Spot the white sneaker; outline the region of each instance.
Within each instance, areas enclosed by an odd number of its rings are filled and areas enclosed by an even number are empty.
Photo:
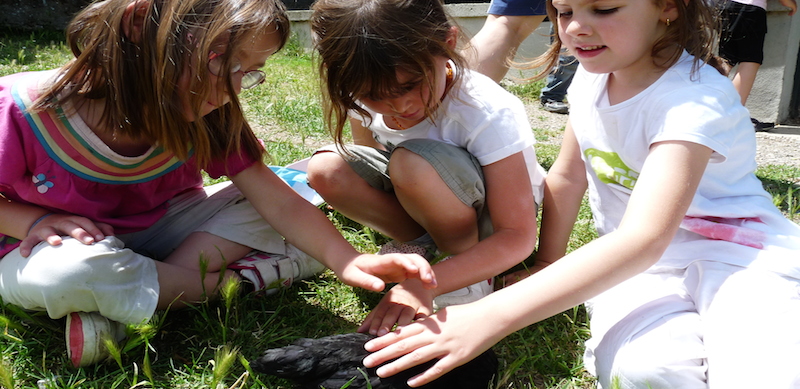
[[[66,337],[67,354],[74,367],[85,367],[99,362],[107,358],[109,353],[104,340],[109,339],[117,343],[125,338],[125,324],[110,320],[96,312],[89,313],[83,312],[72,312],[67,316],[65,333]]]
[[[457,305],[464,304],[476,301],[484,297],[493,292],[493,288],[491,280],[485,280],[475,284],[447,293],[437,296],[433,301],[433,308],[435,312],[442,308],[452,305]]]
[[[253,283],[256,291],[263,291],[267,294],[274,294],[282,287],[289,288],[294,281],[311,277],[325,270],[325,266],[287,242],[286,247],[286,255],[267,253],[255,251],[228,266],[228,269],[236,270],[240,276]]]

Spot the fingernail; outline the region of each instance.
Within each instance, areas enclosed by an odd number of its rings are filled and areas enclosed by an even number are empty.
[[[378,336],[382,336],[388,333],[389,331],[385,329],[381,328],[383,329],[380,329],[377,333]]]

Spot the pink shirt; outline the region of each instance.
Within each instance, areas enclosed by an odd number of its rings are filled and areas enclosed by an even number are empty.
[[[108,223],[120,234],[143,230],[155,223],[166,212],[169,200],[187,190],[202,187],[203,181],[194,156],[183,162],[156,146],[140,157],[124,157],[114,152],[101,142],[77,115],[67,117],[61,109],[30,114],[27,109],[37,97],[37,86],[54,75],[53,71],[21,73],[0,78],[0,193],[11,201],[38,205],[53,212],[81,215],[94,221]],[[213,161],[205,170],[213,178],[235,175],[256,162],[248,157],[234,156],[227,161]],[[0,234],[0,258],[19,245],[16,239]]]

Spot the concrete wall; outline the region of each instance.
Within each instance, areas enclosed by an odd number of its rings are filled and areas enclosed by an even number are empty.
[[[479,31],[483,25],[488,7],[488,3],[474,3],[472,4],[449,4],[445,5],[449,14],[454,17],[459,26],[469,38]],[[524,41],[518,50],[517,61],[523,61],[527,58],[532,58],[544,52],[549,44],[549,36],[550,22],[544,22]],[[293,32],[297,34],[301,41],[306,45],[311,46],[310,29],[307,21],[312,11],[289,11],[289,16],[292,23]],[[508,76],[512,78],[528,76],[532,72],[522,73],[512,70]]]
[[[752,116],[764,122],[786,123],[793,122],[799,118],[789,118],[792,88],[800,87],[794,84],[795,75],[800,46],[800,15],[788,16],[788,9],[782,6],[778,0],[768,0],[768,33],[766,37],[764,51],[765,57],[746,105]]]
[[[765,122],[773,122],[782,124],[797,123],[798,119],[789,117],[792,88],[799,87],[794,85],[794,79],[800,47],[800,14],[793,17],[788,16],[788,9],[782,6],[778,0],[768,0],[768,32],[765,43],[765,59],[756,79],[754,87],[747,102],[747,106],[753,117]],[[451,4],[446,6],[449,12],[467,35],[471,36],[481,29],[484,21],[488,4]],[[520,46],[516,60],[520,61],[537,56],[545,51],[549,42],[550,22],[544,22]],[[310,32],[307,21],[311,11],[289,11],[294,30],[303,41],[310,46]],[[513,80],[532,76],[532,71],[524,72],[512,69],[507,76]]]
[[[780,4],[779,0],[768,0],[768,32],[765,44],[765,58],[748,101],[747,106],[753,117],[765,122],[788,123],[800,123],[800,118],[789,117],[792,110],[798,111],[798,107],[790,107],[793,88],[800,88],[795,84],[795,75],[800,47],[800,14],[793,17],[788,15],[788,10]],[[62,29],[69,19],[90,0],[0,0],[0,26],[23,30],[48,29]],[[467,35],[471,36],[479,30],[483,24],[488,4],[484,3],[447,4],[446,6]],[[549,40],[548,36],[550,24],[545,22],[523,42],[518,51],[517,61],[537,56],[545,50]],[[289,11],[295,30],[303,41],[310,47],[310,34],[307,21],[311,11],[303,10]],[[522,73],[513,69],[509,74],[509,79],[529,77],[532,72]],[[291,9],[293,6],[311,0],[284,0]]]

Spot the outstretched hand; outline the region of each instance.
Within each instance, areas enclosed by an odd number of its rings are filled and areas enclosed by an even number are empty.
[[[28,233],[28,235],[20,242],[20,255],[27,257],[38,243],[45,241],[52,246],[56,246],[62,243],[62,236],[70,236],[85,244],[92,244],[114,234],[113,227],[105,223],[97,223],[87,218],[75,215],[61,214],[51,214],[38,221]]]
[[[432,315],[368,342],[364,347],[373,353],[366,357],[363,362],[366,367],[371,368],[396,358],[398,359],[378,368],[377,374],[382,377],[387,377],[439,357],[439,361],[423,373],[411,378],[408,382],[409,386],[416,387],[426,384],[476,357],[487,350],[502,338],[497,323],[485,319],[491,315],[491,306],[480,301],[475,303],[444,308]]]
[[[409,324],[413,321],[429,315],[433,312],[432,304],[434,296],[430,289],[426,289],[418,279],[410,279],[396,285],[387,293],[370,313],[358,329],[358,332],[366,332],[372,335],[382,336],[390,331],[395,325],[402,326]]]
[[[430,265],[423,257],[413,254],[387,254],[383,255],[363,254],[357,257],[341,270],[337,272],[337,276],[346,284],[374,291],[381,291],[385,289],[387,283],[401,282],[407,279],[414,278],[419,279],[425,288],[435,288],[437,284],[434,273]]]

